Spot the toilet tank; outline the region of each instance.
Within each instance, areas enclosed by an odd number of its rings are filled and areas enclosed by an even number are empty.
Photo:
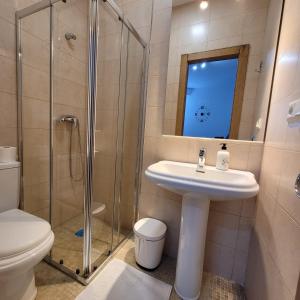
[[[19,202],[19,194],[20,172],[20,162],[6,162],[4,163],[0,163],[0,213],[7,210],[18,208]]]

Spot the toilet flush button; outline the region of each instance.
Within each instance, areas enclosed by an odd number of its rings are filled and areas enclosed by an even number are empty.
[[[300,199],[300,173],[299,173],[295,182],[295,190],[296,194]]]

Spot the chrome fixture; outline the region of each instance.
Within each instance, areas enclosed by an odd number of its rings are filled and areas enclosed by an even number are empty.
[[[59,118],[58,122],[61,123],[67,123],[72,125],[70,130],[69,149],[69,170],[70,176],[73,180],[77,181],[81,181],[83,178],[84,172],[83,168],[82,153],[81,139],[80,128],[79,120],[76,116],[72,115],[64,115]],[[77,129],[77,133],[79,146],[79,151],[81,170],[81,174],[77,179],[74,173],[73,167],[73,163],[72,159],[73,155],[73,129]]]
[[[77,39],[77,36],[73,33],[67,32],[69,33],[65,33],[65,36],[66,40],[72,40],[70,39],[75,40]]]
[[[300,172],[297,177],[295,182],[295,186],[294,189],[295,187],[295,192],[298,198],[299,197],[300,199]]]
[[[79,127],[79,120],[76,116],[72,115],[64,115],[62,116],[58,119],[59,124],[60,123],[71,123],[75,128],[78,127]]]
[[[98,0],[89,0],[89,24],[88,53],[88,85],[86,125],[87,129],[86,142],[86,162],[85,166],[86,174],[85,196],[84,207],[84,239],[83,250],[85,254],[83,258],[83,276],[86,277],[91,273],[92,231],[92,220],[90,216],[92,215],[93,189],[94,156],[95,146],[96,112],[97,84],[97,65],[98,43]]]
[[[206,150],[205,148],[201,148],[199,152],[199,157],[196,171],[198,172],[205,173],[205,166],[206,154]]]

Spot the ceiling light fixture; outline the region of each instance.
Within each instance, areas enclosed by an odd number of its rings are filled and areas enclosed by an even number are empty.
[[[200,3],[200,9],[203,10],[207,9],[209,4],[207,0],[202,0]]]
[[[206,66],[206,63],[204,62],[202,64],[201,62],[201,67],[203,70]]]
[[[197,65],[193,65],[192,69],[195,71],[198,69]]]

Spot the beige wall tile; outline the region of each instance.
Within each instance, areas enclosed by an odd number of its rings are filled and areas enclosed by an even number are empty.
[[[300,203],[299,199],[296,195],[294,189],[294,184],[293,184],[299,173],[299,169],[300,153],[298,152],[290,152],[286,151],[284,154],[284,172],[280,179],[278,195],[278,203],[296,220],[299,225],[300,223]]]
[[[246,252],[238,250],[238,251],[235,252],[234,267],[233,266],[232,280],[241,284],[244,284],[248,257],[248,253],[246,250]]]
[[[207,238],[206,236],[207,241],[213,242],[223,246],[234,248],[235,247],[238,234],[239,221],[239,217],[234,215],[227,214],[214,211],[210,211],[208,223],[207,228]]]
[[[2,129],[1,127],[0,132],[0,141],[1,145],[7,145],[16,146],[17,144],[17,132],[16,128],[8,128]]]
[[[293,186],[300,167],[299,151],[300,147],[299,130],[288,128],[286,120],[286,116],[288,109],[288,103],[297,97],[299,86],[300,74],[298,74],[300,46],[298,37],[300,33],[300,26],[294,26],[300,10],[300,2],[287,0],[285,5],[279,49],[270,113],[267,128],[266,145],[264,149],[261,177],[261,188],[259,196],[255,224],[250,247],[246,284],[247,299],[297,299],[299,291],[300,253],[299,237],[300,233],[299,217],[300,213],[298,206],[299,200],[294,193]]]
[[[295,299],[290,292],[285,284],[281,275],[276,265],[267,251],[265,244],[259,243],[254,234],[254,238],[252,240],[252,246],[249,255],[248,265],[246,275],[246,284],[245,291],[246,289],[247,299],[256,299],[271,299],[280,300],[284,299],[289,300]]]
[[[0,66],[1,70],[0,75],[0,91],[16,94],[16,77],[15,73],[16,67],[15,62],[14,60],[0,55]]]
[[[15,57],[15,26],[6,20],[0,18],[0,26],[2,34],[0,36],[0,55],[14,59]],[[1,5],[0,8],[1,10]]]
[[[15,22],[15,1],[11,1],[1,0],[0,3],[0,16],[4,19],[12,24],[16,23]]]
[[[17,105],[16,96],[17,95],[4,92],[0,92],[0,111],[3,112],[1,117],[0,120],[0,127],[2,130],[8,128],[16,128],[17,126],[17,115],[16,113],[17,109]]]
[[[269,251],[281,273],[287,286],[293,295],[295,295],[298,283],[300,271],[300,238],[300,225],[295,222],[279,205],[276,205],[274,215],[271,226],[272,226],[273,239],[272,248],[270,244]]]
[[[221,246],[217,244],[211,242],[207,242],[206,245],[205,253],[204,270],[211,272],[214,274],[217,274],[226,278],[231,278],[233,270],[234,260],[234,250],[233,248]]]

